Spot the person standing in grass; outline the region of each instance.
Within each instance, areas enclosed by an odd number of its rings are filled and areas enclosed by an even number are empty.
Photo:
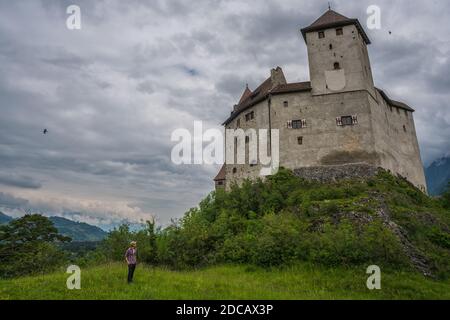
[[[128,283],[130,283],[133,281],[133,277],[137,261],[136,257],[137,253],[137,244],[134,240],[130,243],[130,247],[127,250],[125,254],[125,259],[128,265]]]

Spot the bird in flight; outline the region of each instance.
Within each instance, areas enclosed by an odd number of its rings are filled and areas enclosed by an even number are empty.
[[[45,128],[43,131],[43,133],[44,135],[48,133],[48,130]]]

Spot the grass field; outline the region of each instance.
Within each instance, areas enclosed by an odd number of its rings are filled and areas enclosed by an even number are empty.
[[[69,275],[63,271],[51,274],[7,280],[0,280],[0,299],[48,299],[52,300],[71,299],[450,299],[450,280],[442,281],[430,280],[416,273],[393,271],[382,271],[381,290],[367,290],[366,285],[367,276],[363,267],[350,269],[317,267],[305,264],[289,268],[266,270],[249,266],[220,266],[192,271],[173,271],[139,265],[135,275],[135,283],[128,285],[125,280],[126,274],[126,266],[119,264],[110,264],[81,270],[81,290],[67,290],[65,281]]]

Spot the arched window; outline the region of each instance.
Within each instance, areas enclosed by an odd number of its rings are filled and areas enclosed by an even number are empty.
[[[339,62],[335,62],[334,64],[334,68],[335,70],[339,70],[340,69],[340,65]]]

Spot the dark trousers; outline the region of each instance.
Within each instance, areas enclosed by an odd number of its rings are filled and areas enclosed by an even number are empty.
[[[133,277],[136,265],[137,264],[129,264],[128,267],[128,283],[132,282],[133,281]]]

